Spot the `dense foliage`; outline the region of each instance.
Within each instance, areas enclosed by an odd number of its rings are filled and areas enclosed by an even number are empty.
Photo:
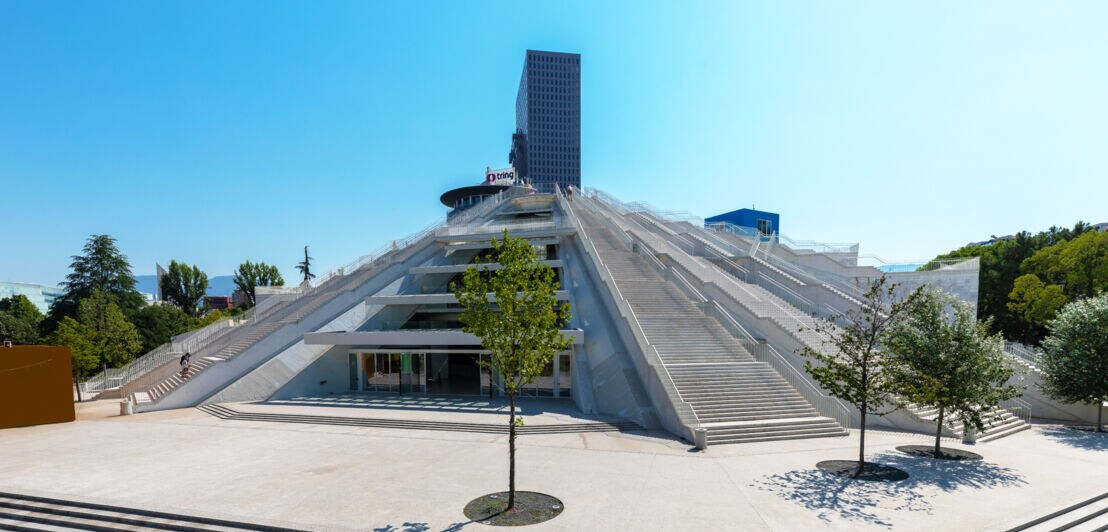
[[[936,259],[980,257],[979,316],[992,319],[993,327],[1009,339],[1037,344],[1046,334],[1045,325],[1066,302],[1093,295],[1108,288],[1108,232],[1098,232],[1087,224],[1080,222],[1071,229],[1053,227],[1037,234],[1021,232],[1010,238],[979,246],[967,246],[940,256]]]
[[[1042,386],[1045,392],[1052,397],[1067,402],[1092,404],[1098,407],[1097,431],[1103,430],[1102,418],[1103,403],[1108,400],[1108,292],[1098,296],[1076,301],[1063,308],[1049,325],[1050,335],[1043,343],[1044,353],[1040,364],[1043,374]]]
[[[262,262],[254,263],[248,260],[240,264],[234,275],[233,280],[237,287],[245,294],[248,308],[256,304],[255,287],[260,286],[284,286],[284,281],[276,266],[272,266]]]
[[[199,304],[203,298],[208,287],[208,276],[195,265],[190,267],[186,264],[172,260],[166,273],[160,280],[160,286],[164,299],[173,304],[190,316],[196,316],[199,312],[200,308]]]
[[[505,230],[502,240],[492,239],[493,253],[501,268],[492,271],[479,265],[468,267],[460,284],[450,286],[463,310],[460,316],[464,331],[481,338],[482,346],[491,353],[486,367],[502,377],[509,402],[509,498],[506,509],[511,511],[515,502],[515,447],[517,419],[515,415],[515,398],[522,386],[535,380],[556,354],[569,348],[572,342],[560,333],[560,325],[570,319],[569,303],[558,303],[555,294],[558,286],[553,269],[543,263],[537,258],[534,248],[525,240],[508,237]]]
[[[116,246],[116,240],[108,235],[91,235],[83,248],[81,255],[72,256],[71,270],[62,286],[64,294],[54,302],[50,309],[47,328],[51,328],[65,316],[74,316],[81,301],[97,291],[112,295],[117,305],[127,314],[137,311],[144,303],[144,297],[135,289],[136,283],[127,258]]]
[[[40,325],[44,319],[43,315],[26,296],[18,294],[8,298],[0,299],[0,341],[9,341],[17,345],[29,345],[37,343],[40,337]]]
[[[146,353],[169,341],[174,336],[195,328],[198,320],[191,317],[179,308],[171,305],[158,304],[145,307],[134,314],[131,319],[142,339],[142,352]]]

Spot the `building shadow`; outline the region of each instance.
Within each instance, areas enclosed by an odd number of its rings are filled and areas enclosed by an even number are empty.
[[[889,528],[893,527],[892,515],[903,512],[930,512],[932,508],[929,495],[936,488],[943,492],[952,492],[964,489],[981,489],[1018,486],[1027,482],[1009,468],[982,461],[959,461],[919,458],[896,452],[884,452],[871,457],[867,460],[907,471],[910,476],[907,480],[896,482],[861,481],[828,474],[814,468],[792,471],[767,476],[754,482],[751,486],[774,494],[803,506],[825,522],[838,518]]]
[[[1108,432],[1103,432],[1099,433],[1071,428],[1064,426],[1048,426],[1040,429],[1043,435],[1055,441],[1074,447],[1095,451],[1099,451],[1103,452],[1108,451]]]
[[[313,406],[341,408],[463,413],[508,414],[509,406],[507,398],[493,398],[470,396],[422,395],[418,394],[406,395],[365,392],[319,396],[310,396],[262,401],[256,404],[295,406]],[[616,417],[582,413],[571,400],[554,398],[521,397],[517,398],[516,415],[533,416],[548,414],[558,414],[577,419],[601,422],[624,422],[628,420]]]

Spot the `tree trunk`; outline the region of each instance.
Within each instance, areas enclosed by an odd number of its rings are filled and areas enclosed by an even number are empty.
[[[858,461],[858,467],[853,477],[858,477],[863,472],[864,466],[864,455],[865,439],[867,403],[863,402],[860,409],[860,441]]]
[[[75,368],[73,374],[74,379],[74,383],[76,388],[77,394],[77,402],[82,402],[82,397],[79,380],[79,373]]]
[[[934,452],[934,458],[939,458],[941,455],[941,437],[943,422],[944,408],[940,405],[937,420],[937,428]],[[969,426],[965,426],[963,430],[969,430]]]
[[[1098,401],[1097,404],[1098,417],[1097,418],[1097,425],[1096,432],[1103,432],[1102,418],[1103,408],[1103,401]]]
[[[509,497],[507,506],[505,511],[514,509],[515,495],[515,444],[516,434],[515,411],[515,393],[509,392],[510,415],[509,440],[510,458],[509,481]]]

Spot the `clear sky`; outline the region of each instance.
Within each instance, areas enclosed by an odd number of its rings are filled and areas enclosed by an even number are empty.
[[[526,48],[582,53],[582,182],[622,197],[705,216],[752,205],[781,213],[783,232],[794,238],[861,243],[861,250],[893,260],[925,258],[989,236],[1108,218],[1108,2],[1023,3],[1017,2],[835,2],[689,3],[664,9],[642,2],[16,2],[0,1],[0,280],[56,284],[90,233],[113,234],[139,275],[175,259],[197,264],[212,276],[228,274],[246,258],[277,264],[289,280],[306,243],[322,273],[445,217],[439,193],[482,179],[484,167],[505,165],[514,121],[514,100]]]

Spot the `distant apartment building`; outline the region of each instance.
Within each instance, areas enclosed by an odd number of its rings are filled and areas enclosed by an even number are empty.
[[[25,295],[39,310],[45,314],[54,301],[64,295],[64,290],[57,287],[51,287],[29,283],[7,282],[0,282],[0,299],[6,298],[16,295]]]
[[[233,308],[234,306],[232,297],[224,296],[204,296],[203,301],[207,307],[217,310],[221,310]]]
[[[548,193],[553,191],[555,185],[581,187],[580,91],[580,54],[528,50],[516,98],[516,131],[513,137],[509,160],[520,174],[527,177],[538,192]]]

